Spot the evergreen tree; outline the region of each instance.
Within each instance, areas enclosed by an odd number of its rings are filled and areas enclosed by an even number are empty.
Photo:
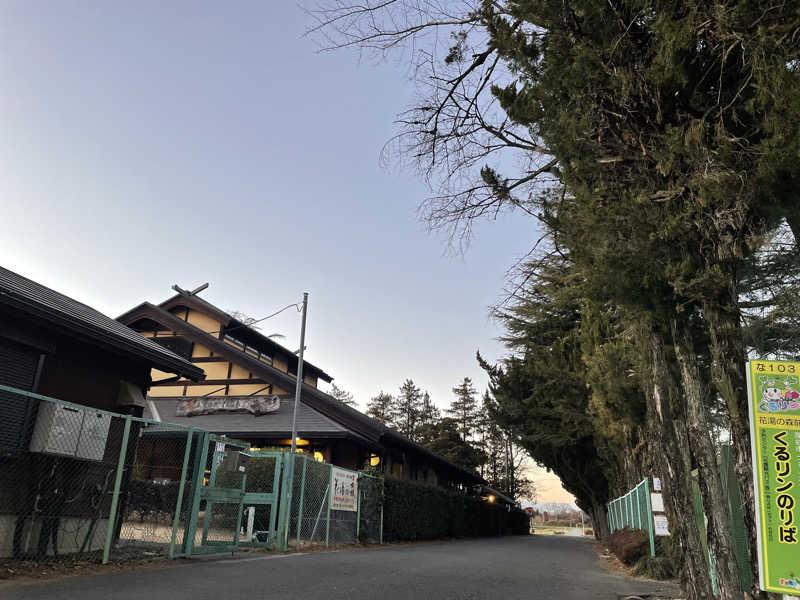
[[[473,435],[477,426],[479,417],[478,406],[476,398],[477,392],[470,378],[466,376],[460,384],[452,389],[456,397],[451,403],[450,407],[445,412],[454,419],[458,425],[458,430],[461,435],[463,440],[468,441]]]
[[[393,407],[392,420],[393,424],[400,432],[411,440],[415,440],[420,422],[420,418],[423,408],[423,398],[421,390],[414,383],[411,379],[407,379],[401,386]]]
[[[419,426],[422,427],[438,422],[441,417],[440,411],[433,403],[427,390],[423,395],[422,400],[422,405],[419,417]]]
[[[343,389],[338,387],[335,383],[331,383],[331,388],[328,394],[343,404],[350,406],[355,406],[356,404],[353,395],[349,392]]]
[[[458,424],[454,419],[445,417],[437,421],[421,426],[418,430],[418,441],[428,449],[463,469],[475,472],[480,464],[484,463],[486,459],[483,451],[464,441],[460,434]]]
[[[395,397],[382,391],[378,395],[370,399],[367,404],[366,415],[375,419],[386,426],[392,426],[392,422],[394,414]]]
[[[755,519],[744,362],[747,342],[757,348],[776,347],[772,322],[792,326],[797,303],[788,293],[774,298],[770,315],[747,315],[747,305],[764,301],[759,292],[742,304],[743,279],[761,247],[784,219],[798,240],[800,209],[794,183],[800,178],[800,78],[798,68],[800,15],[794,3],[707,3],[499,0],[455,15],[436,3],[421,8],[401,2],[356,7],[333,1],[320,21],[346,44],[384,50],[438,30],[444,21],[464,24],[447,56],[423,53],[431,91],[402,122],[401,144],[429,175],[443,173],[442,192],[422,206],[433,225],[449,229],[457,241],[468,234],[473,220],[511,206],[538,217],[547,228],[553,256],[560,257],[576,295],[565,304],[535,288],[506,316],[512,337],[522,336],[517,355],[489,369],[501,422],[523,428],[519,439],[533,456],[554,468],[582,502],[592,501],[594,523],[603,525],[602,498],[641,468],[639,447],[647,447],[648,468],[661,472],[671,529],[681,551],[684,589],[690,598],[709,597],[712,592],[699,536],[684,515],[692,513],[690,465],[696,464],[708,527],[708,545],[723,600],[741,595],[714,451],[707,433],[720,396],[736,454],[736,470],[745,506],[752,563],[756,567]],[[489,153],[520,152],[522,171],[502,175],[486,165]],[[533,260],[521,277],[546,282],[549,273]],[[631,382],[612,381],[603,371],[631,374]],[[490,92],[503,110],[486,111]],[[603,477],[584,477],[591,466]],[[392,27],[406,17],[409,28]]]

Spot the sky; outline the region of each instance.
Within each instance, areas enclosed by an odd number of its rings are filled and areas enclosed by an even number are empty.
[[[468,375],[482,392],[488,380],[474,359],[477,350],[492,362],[505,354],[499,326],[488,318],[488,308],[500,299],[508,267],[528,251],[536,235],[536,224],[517,213],[478,225],[473,242],[463,255],[448,254],[446,239],[425,229],[415,210],[429,192],[414,173],[379,165],[381,148],[396,131],[392,121],[412,99],[414,90],[401,64],[362,61],[353,51],[321,53],[304,33],[313,22],[296,4],[287,2],[47,2],[1,0],[0,17],[0,264],[115,317],[143,301],[159,302],[172,295],[173,283],[188,289],[210,282],[202,297],[222,308],[261,318],[309,294],[306,358],[333,376],[337,385],[353,393],[361,407],[381,390],[393,392],[410,377],[442,408],[450,403],[453,387]],[[285,334],[284,346],[299,348],[299,317],[295,311],[265,321],[261,332]],[[570,500],[556,481],[535,470],[542,500]]]

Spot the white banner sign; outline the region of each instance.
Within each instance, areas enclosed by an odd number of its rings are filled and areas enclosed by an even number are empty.
[[[331,481],[331,490],[330,501],[332,510],[350,511],[354,512],[357,511],[357,500],[358,488],[357,473],[352,471],[345,470],[333,467]]]
[[[661,513],[665,512],[662,494],[658,493],[651,493],[651,506],[652,512],[657,513]]]
[[[278,411],[280,407],[280,398],[276,395],[270,396],[236,396],[192,398],[179,401],[176,407],[175,415],[181,417],[188,417],[229,412],[248,412],[253,415],[257,416]]]
[[[669,536],[670,534],[668,526],[668,521],[666,515],[653,515],[654,527],[654,532],[656,536]]]

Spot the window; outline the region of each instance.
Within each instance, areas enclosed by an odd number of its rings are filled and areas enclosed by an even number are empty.
[[[237,340],[231,336],[227,334],[223,335],[223,340],[227,343],[236,347],[242,350],[246,348],[245,344]]]

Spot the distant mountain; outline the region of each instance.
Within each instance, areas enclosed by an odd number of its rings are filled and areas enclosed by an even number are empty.
[[[544,502],[540,503],[522,502],[521,504],[523,509],[532,506],[537,512],[547,512],[552,515],[555,515],[567,512],[579,510],[577,506],[573,503],[555,502]]]

